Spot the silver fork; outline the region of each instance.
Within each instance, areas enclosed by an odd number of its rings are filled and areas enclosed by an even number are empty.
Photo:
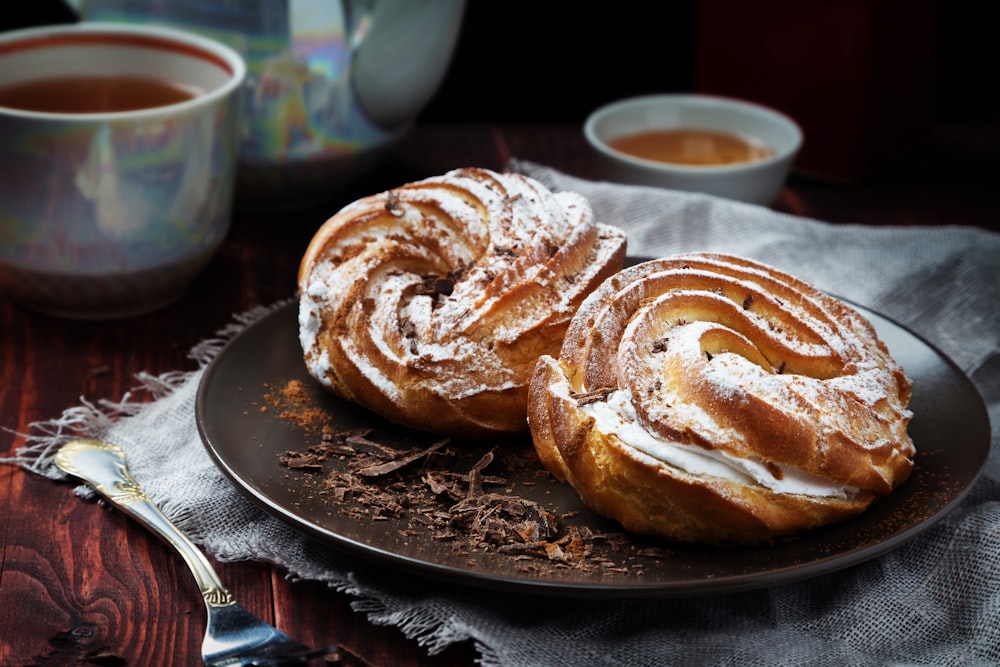
[[[207,667],[237,666],[241,667],[291,665],[305,665],[312,659],[335,653],[334,646],[311,649],[257,618],[236,602],[202,552],[164,515],[130,474],[123,449],[114,444],[98,440],[80,438],[65,443],[56,454],[54,462],[62,471],[86,482],[113,505],[145,526],[170,545],[181,555],[196,579],[207,607],[208,621],[202,648],[202,657]]]

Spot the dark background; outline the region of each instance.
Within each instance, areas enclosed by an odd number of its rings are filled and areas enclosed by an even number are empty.
[[[987,97],[995,85],[1000,56],[988,3],[971,0],[699,0],[584,2],[531,0],[469,1],[455,57],[441,89],[420,118],[429,122],[579,122],[596,106],[626,96],[654,92],[688,92],[698,88],[699,47],[728,31],[744,30],[746,43],[731,45],[734,58],[755,58],[754,45],[766,42],[768,31],[777,31],[805,10],[817,16],[836,11],[851,13],[860,24],[846,34],[828,36],[833,48],[854,49],[875,59],[881,54],[920,49],[922,57],[912,63],[930,90],[926,113],[941,121],[980,121],[1000,118]],[[0,17],[0,30],[76,19],[61,0],[34,0],[8,4]],[[916,13],[933,19],[932,30],[914,33],[908,23]],[[739,7],[753,7],[754,20],[728,18]],[[789,48],[782,56],[792,62],[802,55]],[[831,63],[817,62],[811,66],[828,68]],[[726,49],[726,44],[712,43],[713,49]],[[870,19],[878,26],[860,25]]]
[[[588,112],[606,102],[644,92],[692,91],[695,83],[695,54],[697,23],[697,1],[677,0],[670,2],[551,2],[524,0],[490,2],[468,1],[464,24],[450,69],[440,92],[422,116],[433,121],[582,122]]]
[[[909,76],[918,77],[928,89],[927,113],[942,121],[1000,119],[988,96],[995,84],[1000,58],[994,22],[987,15],[989,4],[970,0],[756,0],[674,0],[666,2],[623,1],[598,3],[509,0],[501,3],[470,0],[452,66],[439,93],[422,117],[433,121],[581,122],[589,111],[604,103],[635,94],[694,91],[698,86],[699,41],[717,51],[728,48],[721,40],[723,33],[743,34],[741,44],[732,44],[731,58],[762,59],[758,47],[794,20],[804,23],[810,13],[818,23],[837,12],[860,25],[839,25],[843,33],[821,32],[817,38],[830,40],[809,55],[817,60],[801,64],[818,70],[837,66],[835,49],[852,49],[875,60],[899,58],[894,67],[915,69]],[[738,8],[753,7],[751,20],[730,18]],[[870,72],[844,72],[844,76],[876,76],[879,63],[872,61]],[[879,86],[878,82],[841,80],[842,85]],[[793,62],[804,55],[791,49],[780,55]],[[806,50],[809,43],[794,45]]]

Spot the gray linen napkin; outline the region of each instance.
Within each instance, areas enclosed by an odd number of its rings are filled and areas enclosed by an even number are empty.
[[[14,460],[38,473],[59,477],[49,464],[53,448],[65,435],[84,433],[110,438],[126,449],[135,476],[170,517],[208,551],[222,561],[249,559],[277,564],[292,578],[319,580],[358,599],[352,604],[374,623],[396,625],[434,654],[454,642],[472,639],[484,665],[665,665],[669,664],[812,665],[984,665],[1000,663],[1000,435],[994,426],[991,457],[985,474],[960,506],[925,534],[882,557],[844,571],[763,590],[680,599],[654,600],[555,601],[526,605],[414,582],[403,589],[352,570],[332,552],[251,505],[215,468],[201,444],[193,419],[196,390],[205,365],[231,336],[268,310],[264,308],[238,316],[231,327],[191,351],[200,370],[139,378],[155,400],[145,403],[128,396],[119,403],[85,401],[52,421],[37,425]],[[575,190],[590,199],[600,220],[627,229],[631,255],[660,255],[693,250],[733,252],[781,267],[826,289],[885,314],[931,341],[971,376],[987,402],[993,424],[1000,424],[1000,234],[946,224],[933,228],[875,227],[830,224],[700,195],[582,181],[538,165],[514,161],[509,168],[531,175],[555,190]]]

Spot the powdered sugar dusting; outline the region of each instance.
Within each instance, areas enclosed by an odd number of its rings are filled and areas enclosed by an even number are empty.
[[[563,361],[580,372],[572,379],[578,392],[615,389],[606,401],[589,402],[584,409],[605,429],[644,454],[691,472],[718,475],[719,460],[776,492],[838,497],[853,492],[843,480],[864,478],[870,466],[875,489],[891,481],[890,469],[915,453],[907,434],[909,385],[897,363],[880,347],[873,328],[856,311],[791,276],[739,258],[693,253],[653,261],[626,269],[595,291],[580,307],[563,347]],[[791,434],[801,432],[801,440],[793,442]],[[707,457],[713,464],[698,465]]]
[[[300,340],[310,371],[337,391],[344,378],[363,378],[370,389],[401,403],[425,393],[456,402],[477,394],[525,391],[536,357],[530,351],[543,344],[549,347],[540,351],[555,353],[572,314],[599,277],[615,271],[624,257],[625,232],[597,223],[587,201],[574,193],[553,193],[526,176],[464,168],[354,202],[329,220],[316,234],[304,259],[300,290]],[[365,389],[343,386],[344,394],[364,396]],[[511,421],[523,428],[523,417]],[[347,338],[350,344],[330,342]],[[338,363],[348,364],[341,373]]]

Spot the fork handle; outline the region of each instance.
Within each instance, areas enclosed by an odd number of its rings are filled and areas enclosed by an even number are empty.
[[[205,556],[186,535],[167,518],[129,473],[124,451],[116,445],[99,440],[82,438],[72,440],[64,444],[54,458],[55,465],[65,472],[86,482],[114,506],[146,527],[172,547],[182,556],[197,582],[207,606],[212,607],[226,606],[235,603],[233,598]]]

